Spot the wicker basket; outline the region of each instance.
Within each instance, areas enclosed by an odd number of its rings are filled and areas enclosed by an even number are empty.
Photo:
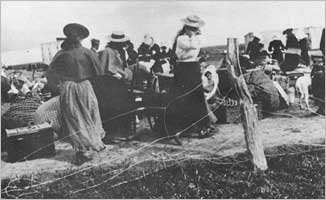
[[[2,118],[5,122],[7,121],[11,121],[10,124],[3,124],[1,125],[6,127],[4,128],[17,128],[27,126],[34,122],[34,119],[35,113],[37,109],[41,104],[39,99],[30,97],[32,98],[27,98],[19,100],[18,100],[10,105],[9,109],[4,113],[3,112]]]
[[[242,120],[241,115],[240,107],[239,105],[237,106],[230,107],[226,106],[221,106],[213,113],[217,116],[218,120],[218,123],[222,124],[227,123],[241,123]],[[263,118],[262,108],[262,104],[261,102],[257,102],[255,105],[257,113],[258,120],[264,119]]]

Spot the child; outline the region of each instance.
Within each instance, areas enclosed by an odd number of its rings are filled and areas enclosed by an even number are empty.
[[[200,62],[202,74],[202,81],[204,92],[204,94],[206,102],[206,106],[208,111],[208,115],[210,120],[210,123],[215,123],[217,122],[217,118],[216,117],[212,111],[214,108],[214,106],[210,105],[209,102],[211,102],[216,96],[216,94],[220,94],[219,90],[218,89],[218,83],[219,81],[215,66],[207,64],[204,59],[200,59],[199,63]]]
[[[208,71],[203,75],[207,78],[206,80],[203,87],[204,87],[204,92],[207,93],[211,93],[209,92],[213,91],[214,87],[214,81],[212,79],[212,73],[209,71]]]

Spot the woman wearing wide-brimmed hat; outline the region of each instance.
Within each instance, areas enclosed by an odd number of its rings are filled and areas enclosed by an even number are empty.
[[[199,127],[200,137],[207,136],[208,118],[207,116],[208,112],[205,102],[204,93],[201,78],[200,66],[198,60],[198,56],[200,49],[200,40],[198,36],[200,33],[200,28],[206,23],[196,15],[191,15],[181,21],[184,25],[181,31],[177,34],[173,47],[173,51],[175,52],[177,59],[176,65],[174,69],[174,85],[173,92],[175,97],[171,104],[167,109],[167,129],[169,135],[172,135],[178,132],[183,132],[185,131],[195,124]]]
[[[127,41],[129,41],[129,39],[123,32],[119,31],[113,31],[111,35],[109,36],[109,40],[110,40],[106,47],[103,51],[100,58],[101,64],[103,69],[106,74],[110,74],[119,79],[132,81],[132,72],[127,67],[127,61],[126,54],[127,54],[124,48],[127,47]]]
[[[105,148],[105,146],[102,141],[105,133],[103,128],[98,106],[98,102],[91,84],[87,79],[103,74],[103,72],[98,59],[94,53],[81,45],[81,41],[89,35],[88,29],[82,25],[74,23],[65,26],[63,31],[67,38],[64,41],[61,46],[62,48],[54,57],[47,72],[48,83],[54,87],[58,87],[60,95],[60,106],[62,115],[63,127],[63,137],[69,139],[76,151],[77,164],[80,164],[85,161],[91,159],[94,151],[99,151]]]

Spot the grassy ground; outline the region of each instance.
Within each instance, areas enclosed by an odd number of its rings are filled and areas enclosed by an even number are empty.
[[[74,175],[49,184],[43,185],[30,189],[9,193],[12,197],[5,193],[4,188],[9,183],[2,183],[2,198],[18,197],[25,198],[316,198],[325,199],[325,149],[321,147],[303,146],[280,146],[266,151],[269,169],[264,172],[254,172],[246,154],[239,154],[234,156],[221,159],[213,158],[202,160],[188,160],[181,162],[175,162],[174,164],[155,172],[153,167],[143,171],[139,168],[135,168],[111,179],[110,172],[101,170],[93,170]],[[12,183],[10,187],[24,188],[32,182],[22,180]],[[62,177],[67,174],[61,174],[57,177]],[[98,187],[91,187],[99,183]],[[30,176],[26,179],[30,181]],[[80,188],[82,191],[77,192]]]

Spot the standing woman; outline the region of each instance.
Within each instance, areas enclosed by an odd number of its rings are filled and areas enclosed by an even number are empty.
[[[299,64],[301,51],[300,46],[298,40],[294,34],[292,28],[290,28],[283,31],[283,35],[286,35],[287,38],[285,47],[286,51],[284,61],[281,65],[281,68],[283,72],[291,71],[297,68],[298,64]]]
[[[63,31],[67,38],[64,41],[61,46],[62,49],[56,54],[51,63],[47,75],[49,82],[54,88],[59,86],[60,98],[60,107],[62,115],[63,129],[63,134],[68,138],[76,152],[76,158],[77,164],[81,164],[86,161],[92,159],[92,151],[98,151],[103,150],[105,146],[102,141],[105,133],[102,124],[99,111],[98,102],[91,84],[87,79],[96,76],[103,74],[99,61],[95,54],[90,50],[85,48],[81,45],[81,41],[89,35],[88,29],[82,25],[74,23],[65,26]]]
[[[204,21],[194,14],[182,20],[184,25],[181,31],[177,35],[173,47],[177,60],[174,72],[174,85],[173,91],[174,97],[167,111],[167,130],[169,135],[173,135],[180,131],[184,131],[195,123],[199,129],[200,137],[204,137],[208,135],[207,127],[208,125],[208,118],[207,116],[208,112],[206,107],[203,88],[201,78],[200,66],[198,60],[198,56],[200,49],[200,41],[198,36],[200,33],[200,27],[204,26]]]
[[[285,47],[280,39],[275,35],[274,37],[273,35],[273,39],[269,44],[268,51],[272,51],[273,52],[272,55],[272,59],[274,59],[278,61],[278,64],[281,64],[283,61],[283,52],[282,52],[285,48]]]

